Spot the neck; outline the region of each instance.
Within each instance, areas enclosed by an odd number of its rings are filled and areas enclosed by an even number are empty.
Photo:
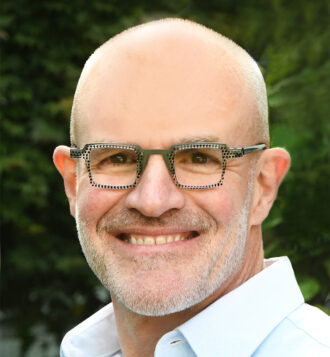
[[[263,269],[263,251],[261,235],[261,227],[252,227],[246,244],[246,248],[242,266],[217,290],[210,296],[198,304],[183,311],[163,316],[145,316],[135,313],[127,308],[113,296],[112,297],[119,339],[123,354],[123,356],[136,357],[152,357],[158,340],[165,334],[190,319],[215,301],[236,288]]]

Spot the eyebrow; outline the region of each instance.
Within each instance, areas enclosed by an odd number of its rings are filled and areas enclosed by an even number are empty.
[[[218,137],[213,135],[208,135],[210,136],[202,136],[188,137],[184,137],[180,139],[174,143],[172,144],[183,144],[201,142],[206,142],[204,143],[213,142],[219,142],[219,138]],[[114,140],[109,138],[105,139],[100,139],[93,142],[101,143],[118,144],[116,143],[129,144],[135,144],[137,143],[125,142],[119,142],[118,140]]]
[[[180,140],[179,139],[179,143],[185,144],[187,143],[200,142],[219,142],[219,138],[217,136],[211,135],[210,136],[206,136],[190,137],[185,137]]]

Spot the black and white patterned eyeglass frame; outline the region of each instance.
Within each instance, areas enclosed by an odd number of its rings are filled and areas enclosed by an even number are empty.
[[[167,167],[176,185],[181,188],[188,189],[206,189],[221,186],[223,183],[227,159],[238,158],[253,152],[266,149],[266,144],[260,144],[238,148],[230,148],[226,144],[218,142],[195,142],[191,143],[188,143],[172,145],[169,149],[142,149],[139,145],[133,144],[111,143],[88,143],[82,148],[70,148],[70,158],[82,158],[85,160],[91,185],[95,187],[110,189],[127,189],[135,187],[146,165],[149,156],[155,154],[162,155],[165,161]],[[174,158],[177,151],[188,149],[207,149],[209,148],[221,150],[223,162],[221,176],[220,180],[216,183],[203,185],[191,185],[181,184],[177,179],[175,172]],[[117,185],[115,186],[96,183],[93,179],[91,167],[90,156],[92,149],[108,149],[106,148],[131,150],[136,153],[137,160],[136,179],[132,184],[126,185]]]

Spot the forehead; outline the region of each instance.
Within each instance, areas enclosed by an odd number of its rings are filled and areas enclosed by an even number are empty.
[[[220,49],[212,46],[212,41],[203,41],[190,36],[177,37],[168,35],[164,37],[154,33],[144,36],[129,38],[103,50],[90,64],[90,69],[81,82],[76,107],[79,144],[108,140],[112,141],[136,143],[144,147],[168,147],[182,138],[197,137],[216,137],[230,145],[236,145],[236,141],[240,140],[240,145],[247,141],[251,123],[256,111],[253,99],[235,57],[226,48]]]

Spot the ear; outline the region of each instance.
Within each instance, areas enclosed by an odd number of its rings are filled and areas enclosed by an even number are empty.
[[[56,167],[62,176],[64,181],[65,191],[67,197],[69,202],[71,215],[75,217],[76,192],[76,161],[70,157],[70,148],[66,146],[58,146],[54,151],[53,156],[53,160]]]
[[[272,148],[264,151],[258,162],[255,181],[255,187],[253,201],[251,209],[252,214],[250,219],[251,225],[261,225],[264,220],[268,215],[271,208],[276,197],[279,186],[288,171],[290,164],[290,155],[285,149],[279,148]]]

